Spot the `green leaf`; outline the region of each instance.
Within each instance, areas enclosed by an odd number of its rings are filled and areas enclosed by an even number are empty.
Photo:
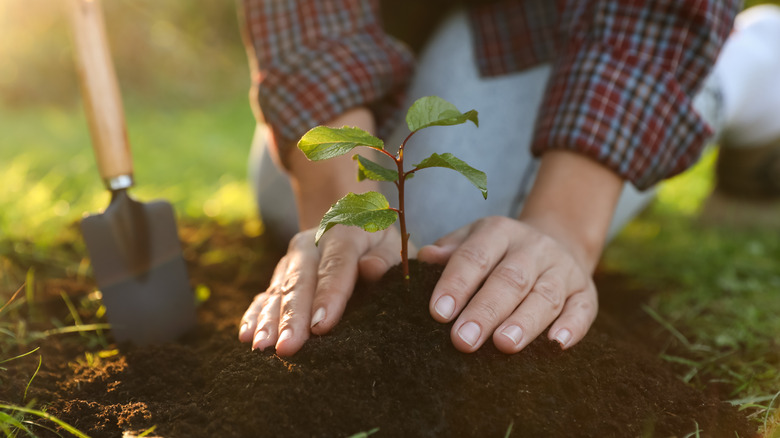
[[[376,181],[386,181],[393,182],[398,180],[398,171],[396,170],[387,168],[376,163],[356,153],[352,158],[358,162],[358,181],[363,181],[364,179],[368,179]]]
[[[312,129],[305,134],[298,143],[298,147],[306,156],[310,160],[315,161],[327,159],[342,155],[350,151],[355,147],[362,146],[383,150],[385,145],[382,140],[358,128],[352,127],[332,128],[324,126],[319,126]]]
[[[485,173],[474,168],[450,153],[439,154],[434,153],[414,167],[420,169],[434,167],[440,167],[455,170],[463,175],[475,186],[481,191],[484,198],[487,199],[487,179]]]
[[[478,111],[472,110],[462,114],[454,105],[436,96],[429,96],[423,97],[414,102],[407,113],[406,120],[409,129],[411,133],[430,126],[445,126],[462,124],[470,120],[478,127]]]
[[[360,227],[366,231],[373,232],[385,229],[394,223],[397,217],[397,213],[389,207],[387,199],[380,193],[371,191],[363,194],[349,193],[335,204],[325,213],[315,236],[315,244],[317,244],[324,233],[337,224]]]

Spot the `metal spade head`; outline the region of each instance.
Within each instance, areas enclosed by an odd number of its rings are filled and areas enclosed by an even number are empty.
[[[85,217],[81,223],[81,228],[92,262],[95,278],[101,291],[108,319],[117,342],[130,341],[141,345],[172,341],[190,329],[195,325],[195,302],[182,254],[172,205],[163,201],[141,203],[131,198],[124,189],[112,192],[112,201],[103,213]]]

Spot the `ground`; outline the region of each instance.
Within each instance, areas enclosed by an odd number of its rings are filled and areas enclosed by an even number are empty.
[[[109,333],[62,334],[16,346],[18,354],[40,347],[35,353],[3,364],[0,400],[22,406],[31,400],[61,420],[94,437],[115,437],[124,432],[141,433],[155,426],[151,434],[164,437],[249,436],[344,436],[373,432],[377,436],[681,436],[754,436],[760,424],[748,418],[752,410],[741,410],[725,402],[731,388],[710,385],[700,390],[680,380],[672,364],[658,357],[665,344],[662,327],[640,306],[654,294],[631,285],[623,276],[602,272],[596,275],[602,309],[593,329],[579,345],[563,353],[556,344],[540,338],[520,354],[507,356],[488,345],[474,355],[458,353],[449,342],[448,326],[435,323],[427,313],[427,301],[440,269],[436,266],[414,264],[412,290],[405,290],[397,269],[376,285],[362,285],[344,319],[330,335],[311,339],[300,353],[283,359],[268,351],[254,351],[237,340],[238,319],[253,295],[264,287],[278,254],[262,237],[249,238],[237,231],[210,225],[183,228],[191,279],[205,301],[199,306],[198,327],[178,343],[153,347],[113,346]],[[37,306],[16,306],[19,318],[36,320],[25,329],[30,333],[40,332],[54,318],[73,317],[60,293],[69,295],[83,328],[100,321],[89,298],[95,286],[78,272],[39,284]],[[26,426],[40,436],[56,436],[42,427]],[[37,375],[38,355],[45,359]]]

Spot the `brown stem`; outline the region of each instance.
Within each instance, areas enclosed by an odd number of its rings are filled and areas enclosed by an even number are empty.
[[[395,160],[397,166],[399,178],[397,182],[399,198],[399,206],[398,211],[401,235],[401,255],[404,278],[407,288],[409,287],[410,279],[408,253],[408,241],[410,236],[406,229],[404,201],[404,192],[406,176],[403,167],[403,155],[406,144],[416,131],[410,133],[404,140],[399,148],[397,157]]]
[[[405,214],[404,207],[404,199],[405,177],[403,169],[403,150],[401,147],[396,163],[398,170],[399,178],[397,186],[398,188],[399,202],[398,213],[400,225],[401,237],[401,254],[404,280],[408,288],[410,279],[408,256],[408,243],[409,235],[406,230]]]

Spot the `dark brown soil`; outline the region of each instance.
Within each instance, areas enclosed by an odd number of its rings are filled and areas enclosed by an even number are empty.
[[[268,251],[260,239],[238,240],[219,232],[207,239],[188,240],[187,255],[194,284],[207,284],[213,292],[209,301],[200,307],[198,329],[177,344],[139,348],[123,345],[121,353],[88,366],[83,359],[86,346],[78,336],[50,338],[40,344],[43,363],[29,393],[58,417],[94,437],[118,437],[125,431],[139,432],[156,424],[154,434],[165,437],[346,436],[379,428],[376,437],[425,436],[504,437],[510,427],[512,437],[589,437],[684,436],[699,429],[703,437],[755,436],[756,426],[741,411],[719,400],[713,391],[701,392],[679,381],[668,365],[657,358],[658,347],[650,332],[657,329],[639,308],[644,294],[624,288],[625,282],[614,276],[598,276],[602,308],[595,326],[581,343],[565,353],[556,344],[540,338],[519,354],[508,356],[489,345],[472,355],[459,353],[449,343],[449,327],[434,322],[428,314],[428,298],[441,270],[435,266],[414,264],[412,291],[405,290],[396,269],[375,287],[360,287],[343,320],[329,336],[311,339],[299,354],[282,360],[271,352],[255,352],[237,341],[237,322],[252,296],[263,289],[275,262]],[[38,363],[33,355],[3,365],[0,400],[20,404],[25,385]],[[86,294],[92,286],[70,279],[46,282],[46,290],[56,304],[61,289],[75,296]],[[228,258],[217,264],[214,251],[231,247]],[[45,310],[62,314],[63,309],[54,304]],[[35,429],[42,437],[51,434],[43,429]]]

